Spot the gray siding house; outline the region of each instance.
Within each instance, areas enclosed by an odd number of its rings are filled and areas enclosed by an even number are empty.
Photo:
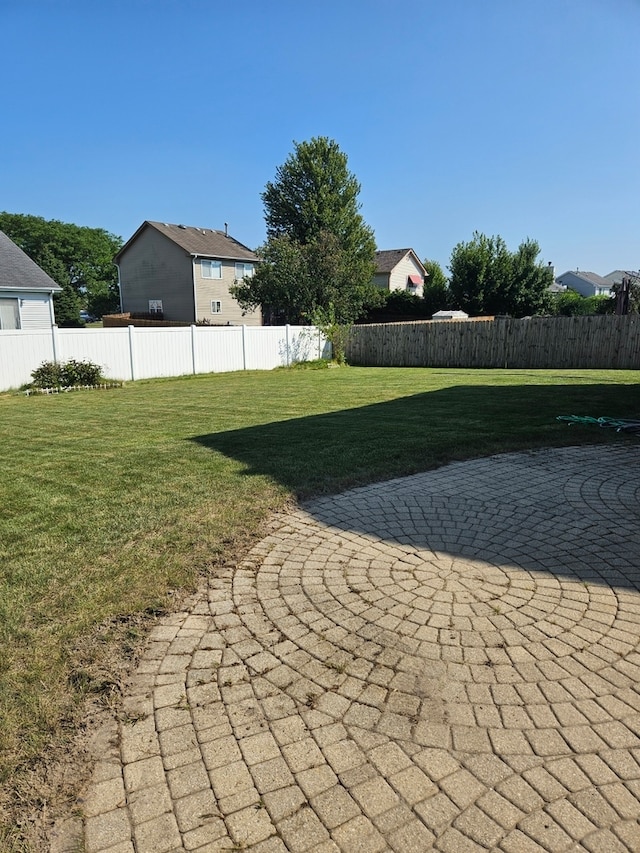
[[[624,278],[629,278],[633,281],[640,279],[640,273],[632,270],[614,270],[603,278],[612,286],[621,284]]]
[[[46,273],[21,249],[0,230],[0,330],[34,330],[51,328],[55,322],[53,299],[53,294],[61,292],[62,288]]]
[[[114,262],[118,268],[122,312],[149,314],[157,313],[167,320],[187,322],[207,321],[214,325],[262,325],[261,311],[244,312],[229,291],[229,287],[241,279],[252,275],[258,258],[253,251],[224,232],[203,228],[149,221],[145,221],[114,257]]]
[[[404,290],[419,296],[423,295],[424,280],[427,274],[425,268],[412,248],[397,249],[377,251],[375,256],[376,270],[373,280],[375,286],[390,292],[400,290]]]
[[[603,295],[610,296],[611,292],[612,282],[601,276],[593,272],[581,271],[568,271],[555,279],[556,284],[577,292],[584,297],[598,296]]]

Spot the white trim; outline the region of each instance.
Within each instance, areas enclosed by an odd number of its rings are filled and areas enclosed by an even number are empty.
[[[20,287],[15,287],[2,285],[0,288],[0,292],[5,291],[17,292],[18,293],[27,294],[31,293],[40,296],[48,294],[53,295],[53,294],[62,292],[62,288],[53,289]]]
[[[223,274],[223,265],[221,260],[217,259],[212,259],[200,258],[200,274],[202,279],[207,281],[212,280],[222,280]],[[205,268],[202,264],[209,264],[207,268],[209,272],[219,271],[219,275],[216,276],[212,275],[204,275]],[[219,266],[213,266],[217,264]]]
[[[193,319],[195,323],[197,320],[197,293],[196,270],[196,264],[198,260],[198,255],[193,255],[192,266],[193,297]]]

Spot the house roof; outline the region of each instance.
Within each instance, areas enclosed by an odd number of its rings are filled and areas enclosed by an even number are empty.
[[[0,290],[61,292],[62,288],[4,233],[0,230]]]
[[[557,283],[562,284],[564,276],[571,275],[582,279],[590,284],[602,287],[610,287],[612,282],[595,273],[587,271],[575,270],[576,271],[570,270],[555,278]]]
[[[255,262],[259,259],[256,254],[246,246],[224,232],[211,229],[149,221],[145,221],[129,240],[122,247],[113,259],[116,263],[128,248],[140,235],[147,228],[153,228],[191,255],[213,258]]]
[[[618,284],[622,282],[623,278],[628,277],[632,279],[637,279],[640,275],[637,271],[629,270],[615,270],[605,276],[604,279],[611,284]]]
[[[418,265],[423,272],[423,275],[427,275],[423,265],[413,249],[409,248],[400,249],[380,250],[375,253],[376,273],[390,273],[400,261],[404,259],[407,254],[411,254]]]

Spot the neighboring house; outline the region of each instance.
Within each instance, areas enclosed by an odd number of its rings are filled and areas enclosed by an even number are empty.
[[[556,278],[556,284],[577,292],[584,297],[599,296],[601,295],[610,296],[611,292],[612,282],[601,276],[593,272],[581,271],[569,271]]]
[[[614,271],[603,277],[611,286],[623,283],[622,282],[623,278],[629,278],[633,281],[638,281],[640,278],[640,273],[632,270],[614,270]]]
[[[62,288],[25,253],[0,230],[0,330],[13,330],[17,329],[32,330],[51,328],[55,321],[54,315],[53,294],[61,292]]]
[[[424,280],[428,273],[412,248],[398,249],[377,251],[375,256],[376,270],[373,280],[374,285],[389,292],[401,290],[409,292],[421,297],[423,293]]]
[[[114,262],[118,268],[122,312],[157,314],[165,320],[188,322],[207,321],[215,325],[262,325],[261,311],[244,312],[230,293],[229,288],[235,282],[252,275],[258,258],[248,247],[221,231],[149,221],[145,221],[114,257]]]

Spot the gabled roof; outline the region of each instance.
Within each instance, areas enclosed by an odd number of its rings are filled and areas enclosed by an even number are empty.
[[[415,261],[423,271],[423,275],[427,275],[422,263],[412,248],[404,248],[402,249],[380,250],[375,253],[376,273],[390,273],[400,261],[404,259],[408,254],[412,255]]]
[[[640,273],[632,270],[615,270],[603,277],[609,284],[618,284],[622,282],[623,278],[627,277],[633,280],[640,277]]]
[[[0,290],[61,292],[62,288],[4,233],[0,230]]]
[[[188,255],[197,255],[207,258],[224,259],[254,262],[258,260],[256,254],[246,246],[223,232],[211,229],[149,221],[145,221],[129,240],[122,247],[113,259],[116,264],[128,248],[140,235],[146,228],[153,228],[185,251]]]
[[[611,281],[610,281],[595,273],[587,271],[575,270],[569,270],[556,278],[556,282],[562,284],[562,280],[564,276],[571,275],[582,279],[588,283],[600,287],[611,287]]]

